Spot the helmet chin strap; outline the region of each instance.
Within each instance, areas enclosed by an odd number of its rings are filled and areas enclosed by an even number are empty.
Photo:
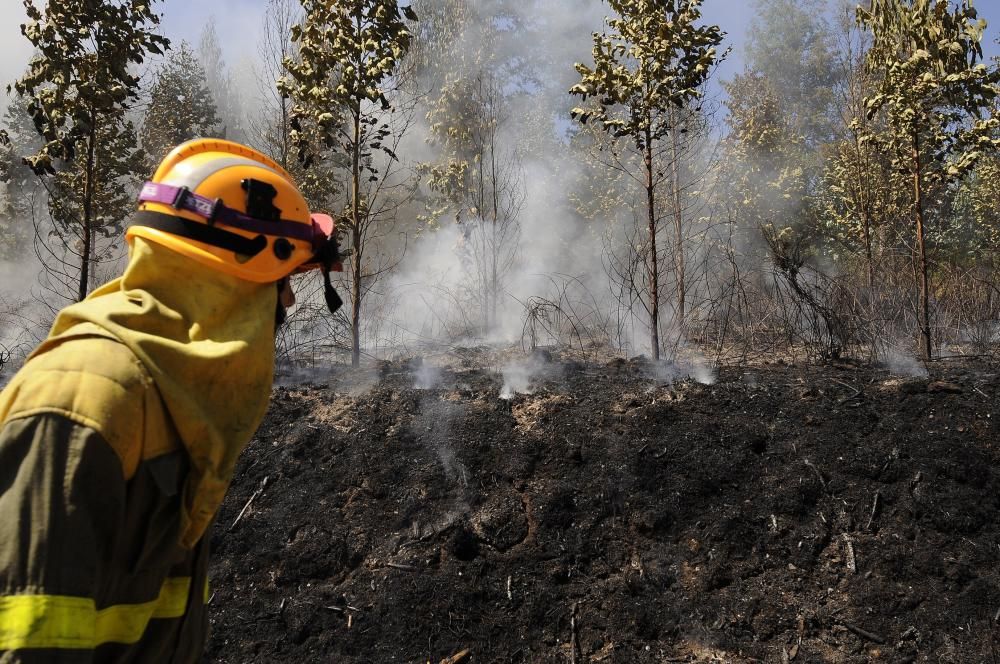
[[[267,248],[269,241],[262,235],[257,235],[254,239],[224,230],[221,228],[158,212],[140,211],[134,215],[133,225],[151,228],[231,251],[238,255],[250,258],[257,255]]]
[[[275,322],[274,333],[276,337],[278,331],[287,319],[287,312],[281,301],[280,294],[280,281],[279,284],[279,296],[277,297],[275,313]]]
[[[324,295],[326,303],[330,313],[334,313],[342,307],[343,301],[331,283],[330,271],[331,271],[329,264],[323,264],[322,269],[324,284]]]

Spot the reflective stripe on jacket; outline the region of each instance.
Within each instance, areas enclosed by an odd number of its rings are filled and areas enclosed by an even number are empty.
[[[164,411],[157,389],[140,362],[127,347],[90,326],[80,325],[79,334],[69,335],[55,348],[30,360],[0,395],[0,662],[195,662],[200,658],[207,632],[207,546],[203,538],[192,550],[179,545],[188,457]]]

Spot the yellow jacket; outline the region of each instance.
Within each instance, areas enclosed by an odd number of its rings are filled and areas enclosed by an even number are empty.
[[[275,288],[216,273],[157,245],[137,238],[124,276],[60,313],[48,338],[0,394],[0,662],[61,661],[198,661],[205,641],[208,551],[204,536],[228,487],[236,459],[263,416],[272,383]]]

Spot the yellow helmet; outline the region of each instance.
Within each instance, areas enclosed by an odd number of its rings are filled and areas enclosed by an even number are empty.
[[[139,211],[126,234],[128,241],[140,237],[155,242],[218,271],[253,282],[275,282],[295,272],[320,267],[328,280],[329,269],[340,269],[332,220],[327,215],[312,215],[306,202],[288,173],[275,162],[252,148],[221,139],[198,139],[181,144],[167,155],[141,193]]]

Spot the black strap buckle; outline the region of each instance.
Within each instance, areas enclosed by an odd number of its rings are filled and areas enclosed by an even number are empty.
[[[183,206],[190,192],[189,188],[186,186],[180,186],[171,205],[177,210],[183,209]]]

